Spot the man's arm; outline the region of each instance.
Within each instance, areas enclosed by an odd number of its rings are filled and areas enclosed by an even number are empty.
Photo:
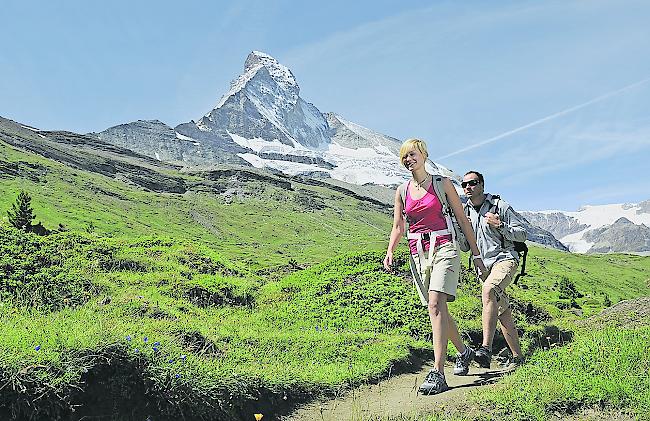
[[[524,242],[527,238],[527,232],[520,218],[509,204],[502,202],[502,204],[505,209],[500,213],[502,225],[499,229],[500,233],[507,239],[518,242]]]

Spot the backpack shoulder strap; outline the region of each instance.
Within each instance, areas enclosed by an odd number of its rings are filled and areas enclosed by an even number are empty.
[[[492,213],[499,214],[498,201],[500,200],[500,196],[498,195],[491,195],[492,202],[492,206],[490,207],[489,212]]]
[[[492,206],[490,207],[489,212],[500,216],[498,205],[498,201],[500,200],[500,196],[498,195],[492,195],[491,198],[492,202]],[[504,236],[500,232],[501,242],[501,247],[505,249],[505,240]]]
[[[406,201],[406,194],[409,182],[410,181],[407,181],[403,183],[398,187],[398,190],[400,194],[401,199],[403,208],[404,211],[406,207],[405,199]]]
[[[443,207],[443,214],[449,215],[450,211],[445,191],[444,192],[443,179],[444,177],[437,175],[432,175],[432,185],[437,196]]]
[[[410,230],[410,225],[408,220],[408,216],[406,214],[406,195],[409,183],[409,181],[407,181],[398,186],[398,191],[400,195],[402,203],[402,214],[406,224],[405,228],[406,226],[405,237],[408,237],[408,233]]]

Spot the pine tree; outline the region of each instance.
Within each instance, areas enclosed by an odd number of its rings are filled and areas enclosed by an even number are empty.
[[[14,227],[26,231],[30,231],[32,225],[31,224],[35,217],[30,203],[32,198],[25,192],[21,191],[12,207],[13,210],[8,211],[9,221]]]

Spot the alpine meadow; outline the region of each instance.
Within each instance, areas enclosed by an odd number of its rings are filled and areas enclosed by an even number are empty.
[[[250,420],[260,413],[266,420],[286,416],[301,403],[340,394],[366,383],[375,383],[432,355],[430,322],[411,284],[405,245],[398,251],[398,271],[387,273],[381,264],[392,219],[392,207],[377,199],[333,183],[232,165],[191,172],[103,142],[92,135],[39,131],[2,118],[0,122],[0,208],[4,214],[0,228],[0,377],[1,381],[0,410],[3,419]],[[629,301],[650,294],[650,258],[625,254],[581,255],[530,245],[526,274],[512,290],[512,300],[527,362],[495,384],[477,389],[456,413],[427,412],[413,416],[418,419],[540,419],[574,416],[585,411],[641,419],[650,418],[649,315],[647,301]],[[450,305],[462,333],[478,344],[481,334],[480,286],[472,274],[464,269],[457,301]],[[31,197],[32,224],[19,230],[9,222],[20,194]],[[504,348],[503,338],[497,334],[495,348]],[[39,234],[28,227],[40,226],[46,231]]]

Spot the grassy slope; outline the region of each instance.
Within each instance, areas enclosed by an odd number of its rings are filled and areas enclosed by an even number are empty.
[[[15,232],[3,230],[3,242],[12,247],[4,253],[20,259],[20,244],[31,242],[44,255],[61,257],[33,263],[38,273],[51,275],[53,298],[62,309],[55,311],[20,306],[22,300],[43,305],[37,294],[48,294],[47,288],[6,298],[0,310],[0,374],[3,384],[15,385],[17,392],[5,393],[1,407],[28,412],[33,398],[45,415],[66,414],[68,404],[88,399],[74,389],[84,383],[102,386],[114,402],[127,402],[125,397],[147,388],[151,405],[128,401],[141,414],[193,414],[197,417],[249,415],[255,398],[266,393],[268,401],[324,390],[334,390],[381,375],[395,362],[405,360],[413,350],[429,350],[427,317],[403,275],[407,272],[403,249],[398,277],[383,272],[380,264],[390,219],[360,202],[323,188],[300,186],[318,194],[327,208],[303,213],[295,194],[271,187],[251,184],[260,193],[229,204],[213,193],[153,194],[106,177],[75,170],[4,146],[0,151],[0,160],[37,162],[49,170],[39,183],[17,178],[3,178],[0,183],[0,209],[8,209],[20,187],[32,193],[34,210],[47,227],[63,223],[73,230],[84,230],[91,221],[96,227],[93,234],[57,234],[44,239],[17,239]],[[624,255],[578,256],[534,247],[529,258],[529,276],[522,279],[522,287],[513,288],[514,302],[533,311],[517,313],[529,352],[557,340],[548,334],[559,329],[573,330],[579,311],[567,308],[557,285],[565,275],[584,296],[575,300],[587,316],[603,308],[606,294],[612,301],[649,294],[650,259]],[[480,304],[477,284],[466,277],[452,310],[463,330],[476,334],[480,329]],[[519,414],[543,414],[554,400],[535,406],[511,409]],[[65,280],[78,288],[61,297],[56,280]],[[107,368],[122,385],[108,384],[100,375]],[[302,271],[297,265],[315,263],[340,254],[344,255]],[[118,370],[127,366],[130,376]]]
[[[245,262],[255,268],[286,264],[290,258],[307,263],[318,262],[340,250],[357,251],[378,246],[384,242],[390,221],[372,205],[348,197],[332,190],[293,183],[294,192],[259,183],[247,183],[243,193],[247,195],[245,200],[234,200],[227,204],[223,197],[200,189],[182,195],[147,192],[111,178],[75,169],[32,154],[20,152],[0,142],[0,160],[8,162],[24,162],[43,165],[45,173],[38,182],[24,178],[4,178],[0,184],[0,209],[9,209],[20,190],[25,190],[33,197],[32,205],[38,218],[48,227],[56,228],[60,222],[72,230],[86,230],[91,223],[98,234],[130,238],[144,234],[184,239],[210,245],[228,257]],[[313,195],[323,204],[324,209],[306,211],[300,200],[308,194]],[[331,250],[331,238],[336,238],[339,250]],[[199,177],[184,176],[189,182],[196,181]]]

